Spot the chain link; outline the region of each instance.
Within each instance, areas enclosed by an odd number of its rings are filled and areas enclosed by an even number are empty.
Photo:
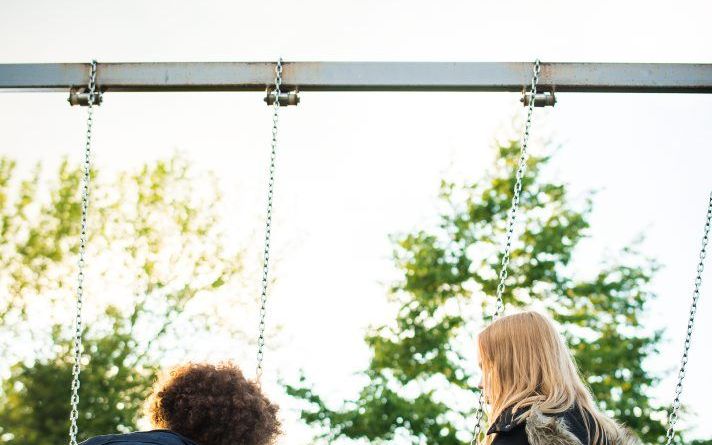
[[[506,287],[505,283],[508,276],[508,269],[514,229],[519,207],[524,173],[529,155],[527,150],[529,139],[537,86],[541,68],[539,59],[535,59],[531,84],[531,97],[528,103],[527,115],[516,174],[516,180],[507,221],[506,234],[501,262],[501,266],[496,294],[497,298],[495,312],[492,317],[495,320],[504,313],[503,295]],[[483,408],[485,403],[483,391],[479,391],[478,400],[475,414],[476,422],[474,436],[470,443],[472,445],[476,444],[482,431],[482,423],[484,412]]]
[[[88,88],[88,107],[82,184],[81,211],[81,226],[79,252],[75,322],[75,332],[73,346],[73,361],[70,406],[71,404],[70,418],[69,445],[77,445],[77,438],[78,428],[77,424],[78,414],[81,360],[82,344],[82,313],[83,305],[85,256],[87,240],[87,218],[90,194],[91,148],[93,117],[93,107],[96,97],[96,83],[97,63],[94,59],[91,64]]]
[[[274,88],[275,99],[273,105],[273,119],[268,188],[264,244],[260,301],[258,333],[258,337],[257,344],[258,348],[257,355],[256,376],[257,382],[261,379],[263,368],[263,364],[265,340],[265,327],[267,296],[269,273],[269,264],[271,239],[272,212],[275,175],[275,170],[277,143],[278,122],[282,76],[282,59],[279,58],[275,70],[275,90]]]
[[[691,306],[689,312],[687,329],[682,358],[676,386],[673,404],[668,416],[668,428],[666,434],[666,445],[670,445],[674,439],[676,423],[678,419],[678,413],[681,403],[680,402],[692,338],[694,325],[702,280],[704,268],[704,262],[706,255],[710,229],[712,225],[712,192],[709,197],[708,206],[699,257],[699,261],[697,267]]]

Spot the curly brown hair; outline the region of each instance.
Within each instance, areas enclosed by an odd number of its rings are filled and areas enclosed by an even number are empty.
[[[202,445],[265,445],[272,444],[280,432],[280,424],[277,418],[278,407],[267,399],[257,383],[247,380],[238,367],[228,362],[215,365],[211,364],[186,364],[173,369],[166,381],[160,382],[155,387],[148,406],[149,415],[155,428],[167,429],[180,434]]]

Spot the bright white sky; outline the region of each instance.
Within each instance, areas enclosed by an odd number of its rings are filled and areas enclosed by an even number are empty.
[[[282,110],[274,243],[279,259],[269,322],[282,325],[279,345],[267,354],[267,380],[292,377],[300,367],[335,401],[353,395],[361,382],[353,375],[367,363],[369,353],[362,341],[366,326],[386,320],[385,289],[394,276],[387,235],[432,223],[440,177],[479,177],[491,159],[493,137],[508,131],[512,117],[523,114],[517,94],[449,93],[305,93],[298,108]],[[264,61],[281,56],[288,60],[523,61],[658,62],[712,62],[712,4],[704,1],[602,1],[578,10],[565,1],[503,1],[495,2],[438,1],[267,1],[243,3],[224,1],[182,1],[4,1],[0,5],[0,63],[103,61]],[[554,177],[570,183],[575,194],[597,189],[590,239],[580,248],[576,267],[583,272],[594,269],[597,261],[645,233],[643,251],[664,265],[653,284],[660,297],[651,306],[649,325],[667,330],[661,354],[649,366],[673,372],[679,361],[707,197],[711,188],[712,96],[661,95],[560,94],[556,109],[536,111],[533,135],[562,145],[550,171]],[[214,169],[224,178],[232,211],[226,216],[239,237],[261,236],[265,172],[271,119],[259,93],[116,94],[108,94],[96,115],[95,159],[99,168],[123,169],[182,150],[202,168]],[[0,153],[19,159],[26,166],[40,159],[52,162],[67,154],[78,159],[84,138],[85,110],[67,106],[66,94],[7,93],[0,95]],[[704,343],[712,337],[712,307],[709,300],[712,276],[708,272],[683,399],[697,416],[688,416],[700,436],[712,435],[712,424],[702,422],[711,407],[708,377],[712,360]],[[288,401],[282,399],[288,443],[307,444],[307,430],[296,423]],[[655,391],[664,400],[671,400],[674,388],[674,371]]]

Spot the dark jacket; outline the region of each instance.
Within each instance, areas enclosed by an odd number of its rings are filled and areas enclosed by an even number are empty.
[[[79,445],[198,445],[193,441],[169,430],[155,430],[151,431],[137,432],[126,434],[103,435],[90,438]]]
[[[519,421],[515,420],[529,408],[512,413],[510,409],[505,411],[490,427],[486,434],[497,434],[492,445],[590,445],[593,437],[593,419],[588,420],[591,430],[590,437],[587,432],[581,410],[574,408],[558,414],[546,415],[535,408],[531,408],[531,412],[527,418]],[[607,434],[607,444],[612,445],[640,445],[639,439],[625,428],[621,428]]]

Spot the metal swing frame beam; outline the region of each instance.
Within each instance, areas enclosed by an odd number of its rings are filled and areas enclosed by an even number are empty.
[[[284,87],[307,91],[465,91],[520,92],[530,83],[532,63],[528,62],[283,62]],[[273,83],[275,62],[149,62],[145,63],[98,63],[97,86],[102,92],[234,91],[263,91]],[[552,92],[663,93],[687,93],[712,94],[712,64],[652,63],[541,63],[540,90]],[[88,84],[91,63],[49,63],[45,64],[0,64],[0,91],[61,92],[84,88]]]

